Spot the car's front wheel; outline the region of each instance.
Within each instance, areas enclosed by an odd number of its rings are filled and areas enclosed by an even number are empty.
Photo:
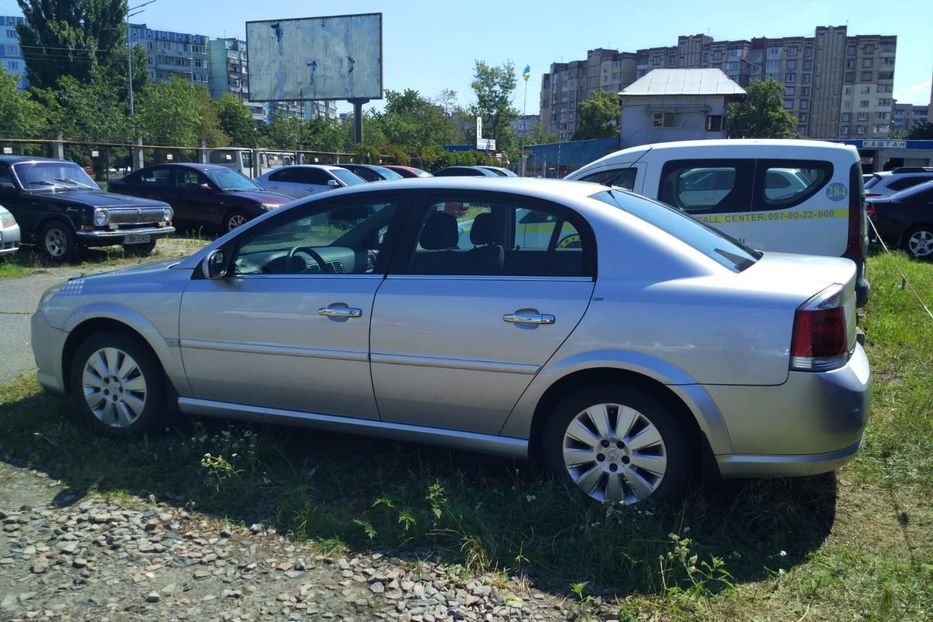
[[[57,263],[74,260],[76,252],[74,235],[69,226],[59,221],[52,221],[44,226],[40,233],[38,241],[43,255],[51,261]]]
[[[662,505],[678,501],[685,493],[697,454],[678,415],[653,396],[633,387],[608,385],[588,387],[571,394],[559,403],[546,425],[543,438],[543,456],[548,467],[562,480],[575,487],[589,499],[599,502],[633,504],[648,501]]]
[[[78,347],[71,365],[71,392],[75,407],[83,420],[100,432],[113,436],[136,436],[154,428],[164,416],[166,400],[165,383],[160,363],[148,347],[137,338],[118,332],[94,333]]]
[[[247,214],[240,210],[235,210],[224,216],[223,227],[224,232],[232,231],[246,223],[249,219]]]
[[[921,225],[913,228],[904,236],[904,247],[915,259],[928,259],[933,258],[933,226],[925,226]]]

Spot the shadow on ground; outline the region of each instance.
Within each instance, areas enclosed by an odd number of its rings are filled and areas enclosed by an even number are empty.
[[[326,548],[375,549],[442,558],[476,572],[499,568],[522,573],[540,587],[565,594],[570,582],[589,581],[591,590],[620,595],[662,591],[662,585],[693,585],[699,579],[711,593],[729,584],[759,580],[800,563],[826,539],[835,519],[836,483],[832,475],[804,479],[732,482],[704,485],[675,511],[584,506],[532,465],[468,453],[310,430],[209,421],[186,422],[153,438],[132,441],[99,437],[73,420],[67,402],[44,394],[30,377],[0,389],[0,461],[41,470],[68,487],[53,502],[65,505],[77,502],[91,492],[127,494],[143,500],[154,498],[244,524],[263,523]],[[704,571],[703,561],[712,567],[717,559],[728,574]],[[693,554],[703,574],[687,571]],[[688,539],[678,545],[669,534]]]

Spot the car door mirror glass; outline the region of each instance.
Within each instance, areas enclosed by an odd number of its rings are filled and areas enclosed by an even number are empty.
[[[198,184],[199,189],[203,192],[206,193],[210,193],[214,190],[213,189],[209,183],[205,182]]]
[[[207,279],[214,280],[223,279],[227,273],[227,269],[224,250],[220,249],[215,249],[208,254],[202,263],[202,274]]]

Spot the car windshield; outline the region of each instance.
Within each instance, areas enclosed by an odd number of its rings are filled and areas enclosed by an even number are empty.
[[[244,191],[263,190],[260,186],[244,175],[231,169],[222,168],[204,170],[205,174],[218,186],[224,191]]]
[[[15,171],[24,188],[31,190],[67,190],[82,189],[101,190],[95,181],[77,164],[70,162],[49,161],[51,162],[22,162],[14,165]]]
[[[383,167],[374,167],[380,174],[384,179],[401,179],[402,175],[390,169]]]
[[[345,169],[334,168],[328,171],[348,186],[358,185],[366,183],[364,179],[353,173]]]
[[[731,237],[704,224],[678,210],[657,202],[619,190],[608,190],[592,195],[591,197],[627,212],[672,235],[731,270],[742,271],[755,264],[762,255]]]

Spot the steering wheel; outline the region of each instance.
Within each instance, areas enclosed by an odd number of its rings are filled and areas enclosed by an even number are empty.
[[[305,255],[315,261],[322,273],[334,272],[327,264],[319,254],[311,248],[296,246],[291,249],[287,257],[290,269],[297,255]],[[308,271],[308,262],[303,258],[301,258],[304,263],[304,269],[299,272],[303,273]]]

